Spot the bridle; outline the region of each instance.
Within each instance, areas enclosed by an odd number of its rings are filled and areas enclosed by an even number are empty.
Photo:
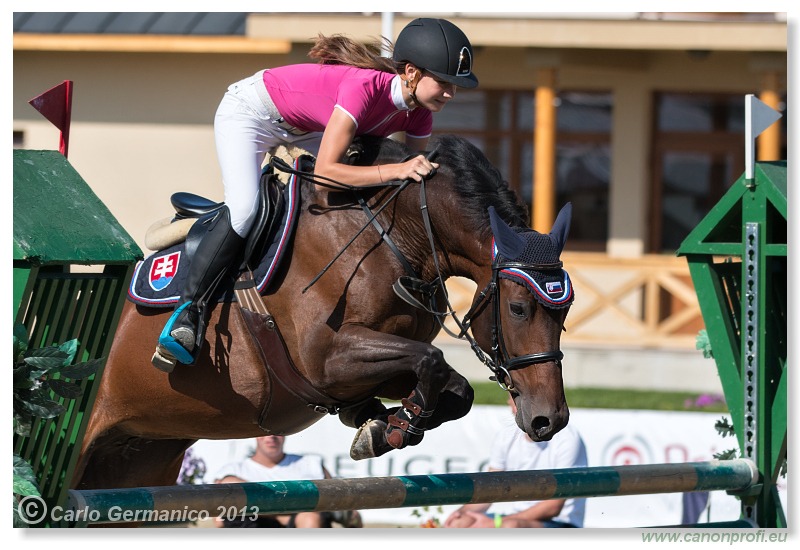
[[[393,287],[398,296],[408,303],[433,315],[447,334],[457,339],[466,339],[479,360],[493,372],[490,379],[494,380],[507,392],[515,389],[510,371],[527,368],[532,365],[555,362],[560,368],[564,353],[560,350],[533,353],[515,357],[511,357],[505,345],[500,310],[500,293],[499,274],[505,269],[513,268],[538,271],[558,269],[562,268],[562,263],[550,264],[529,264],[495,260],[492,264],[492,276],[462,319],[458,318],[450,302],[437,261],[435,261],[438,277],[429,283],[409,277],[400,277]],[[491,357],[487,356],[470,333],[473,319],[482,313],[491,304]],[[446,311],[439,311],[436,298],[437,291],[441,291],[445,299]],[[443,323],[446,316],[452,317],[459,329],[456,334]],[[412,295],[408,288],[426,297],[427,305]],[[435,249],[432,249],[434,258],[436,258]]]
[[[514,370],[526,368],[531,365],[555,362],[560,369],[563,356],[562,350],[556,350],[534,353],[515,357],[511,357],[506,348],[503,333],[500,312],[501,303],[500,296],[499,274],[505,269],[513,268],[538,271],[560,269],[563,263],[551,264],[528,264],[494,260],[492,266],[492,276],[490,281],[481,292],[471,308],[465,315],[460,324],[461,332],[469,342],[473,338],[466,332],[471,326],[472,318],[485,307],[487,301],[492,304],[491,338],[492,359],[477,355],[492,371],[495,379],[504,390],[511,391],[514,387],[510,372]]]
[[[500,314],[500,295],[499,274],[505,269],[515,268],[525,270],[547,271],[561,269],[563,265],[561,261],[551,264],[531,264],[498,260],[501,256],[496,256],[492,263],[492,277],[463,318],[459,320],[450,302],[439,263],[427,202],[426,182],[424,177],[420,183],[420,207],[437,276],[431,283],[426,283],[412,275],[399,278],[393,286],[396,294],[406,302],[431,314],[436,318],[442,330],[454,338],[467,340],[478,359],[492,371],[494,380],[507,392],[515,389],[510,371],[526,368],[534,364],[555,363],[560,369],[563,353],[559,350],[534,353],[516,357],[511,357],[505,345]],[[492,303],[491,338],[492,358],[486,355],[469,332],[473,318],[481,312],[490,301]],[[454,333],[445,326],[443,318],[449,315],[460,329],[458,333]],[[446,311],[439,311],[436,305],[436,292],[440,290],[445,299]],[[427,297],[427,306],[415,298],[408,290],[408,286]],[[396,254],[400,254],[396,246],[390,246]],[[389,237],[385,232],[381,232],[384,240]]]
[[[507,350],[503,334],[500,310],[500,293],[499,274],[506,269],[516,269],[542,271],[560,270],[563,262],[548,264],[532,264],[500,260],[499,254],[492,261],[492,277],[463,318],[459,319],[450,302],[438,258],[431,220],[427,205],[426,177],[420,181],[420,208],[437,276],[432,282],[426,282],[420,279],[411,265],[377,220],[377,215],[413,181],[393,182],[378,185],[382,187],[399,187],[374,214],[357,192],[360,204],[369,220],[362,228],[306,287],[305,291],[318,280],[364,229],[373,225],[403,266],[408,275],[399,278],[393,285],[394,292],[409,304],[434,316],[443,331],[452,337],[466,340],[477,357],[493,374],[490,379],[495,380],[502,389],[511,393],[515,388],[510,371],[526,368],[535,364],[555,363],[560,369],[563,353],[559,350],[534,353],[512,358]],[[491,357],[487,356],[469,332],[474,318],[492,303],[491,338]],[[357,191],[360,187],[351,186],[309,173],[294,169],[279,161],[273,165],[280,169],[313,180],[316,184]],[[459,328],[458,334],[451,331],[444,323],[444,318],[450,316]],[[444,296],[446,311],[439,310],[436,297],[439,292]],[[414,292],[424,296],[427,304],[414,297]],[[433,151],[426,156],[433,161],[437,152]],[[332,185],[321,182],[320,178],[336,184]]]

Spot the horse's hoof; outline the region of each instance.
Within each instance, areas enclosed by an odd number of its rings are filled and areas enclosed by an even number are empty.
[[[157,346],[156,350],[151,360],[153,366],[162,371],[170,374],[174,369],[177,361],[175,357],[161,346]]]
[[[350,455],[353,460],[359,460],[378,457],[393,449],[386,441],[385,435],[387,427],[387,423],[382,420],[367,420],[358,430],[354,438],[350,451]]]

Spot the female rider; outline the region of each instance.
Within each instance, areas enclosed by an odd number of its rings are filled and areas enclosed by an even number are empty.
[[[340,162],[356,134],[385,136],[405,131],[406,143],[414,151],[424,151],[432,131],[432,112],[438,112],[454,96],[457,87],[472,88],[479,84],[472,71],[473,50],[469,41],[460,29],[445,19],[419,18],[409,23],[398,35],[391,59],[382,57],[363,45],[342,36],[319,37],[308,56],[319,62],[266,69],[228,87],[215,115],[215,140],[223,180],[225,206],[209,227],[194,254],[178,306],[162,331],[152,364],[169,373],[177,361],[192,365],[203,342],[206,299],[240,253],[257,212],[259,178],[264,157],[282,144],[301,147],[316,155],[315,173],[352,186],[407,179],[419,181],[437,167],[421,154],[401,163],[376,166],[352,166]]]

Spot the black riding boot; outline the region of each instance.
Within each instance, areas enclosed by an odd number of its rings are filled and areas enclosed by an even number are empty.
[[[207,233],[202,238],[192,258],[185,286],[182,293],[180,304],[170,318],[161,334],[156,352],[153,357],[153,366],[170,373],[176,361],[186,364],[193,364],[204,338],[206,304],[218,284],[231,266],[238,266],[245,239],[239,236],[233,229],[230,222],[230,213],[227,207],[223,207],[211,223]]]

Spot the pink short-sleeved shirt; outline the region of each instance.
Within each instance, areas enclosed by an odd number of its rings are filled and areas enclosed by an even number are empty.
[[[283,118],[296,128],[307,131],[323,132],[335,108],[341,109],[351,117],[357,126],[356,135],[373,135],[386,136],[403,130],[410,137],[430,137],[432,129],[432,113],[426,109],[418,108],[413,110],[399,109],[392,99],[392,81],[397,75],[377,70],[363,69],[343,65],[297,64],[269,69],[264,72],[264,83],[272,100]]]

